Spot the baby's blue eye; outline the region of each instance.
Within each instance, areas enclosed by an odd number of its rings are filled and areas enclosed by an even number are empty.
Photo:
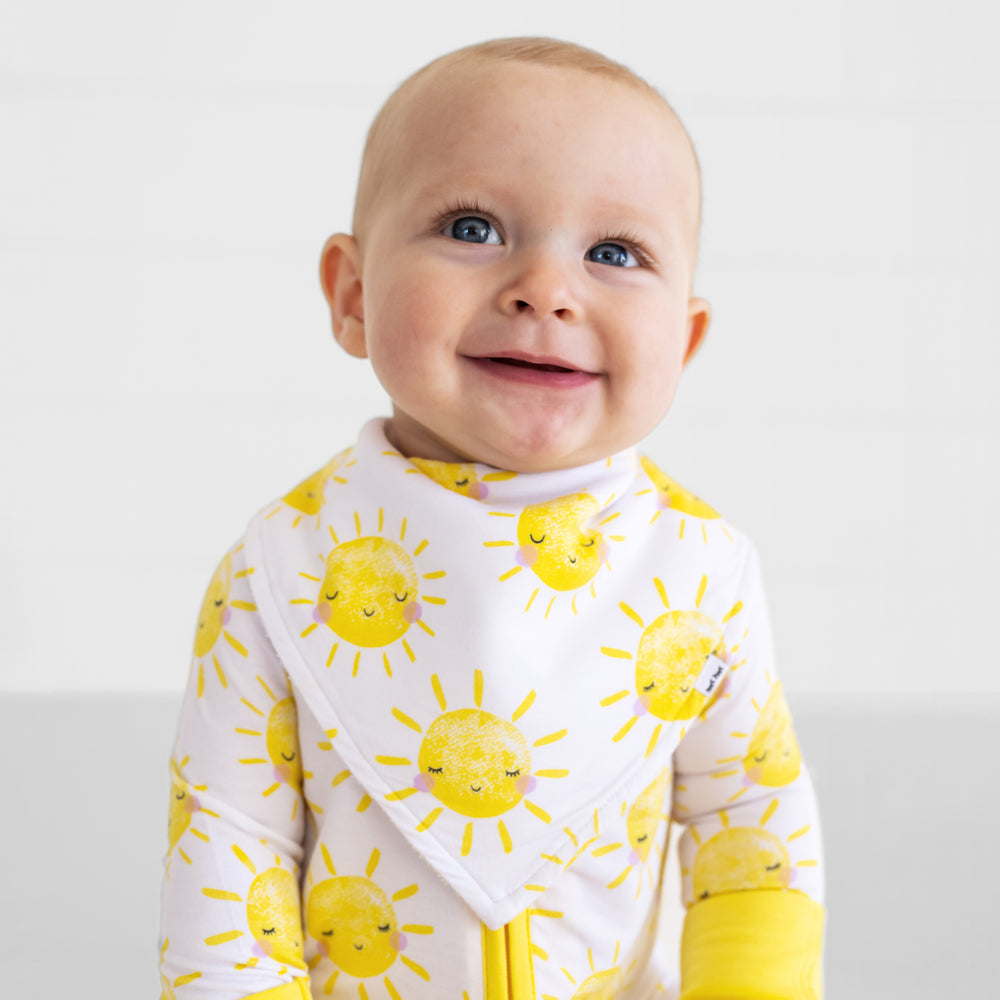
[[[588,252],[587,259],[598,263],[620,267],[633,267],[638,266],[638,261],[629,251],[617,243],[606,242],[597,245]]]
[[[447,227],[447,233],[456,240],[474,243],[499,245],[500,241],[499,235],[491,224],[483,218],[474,216],[466,216],[457,219]]]

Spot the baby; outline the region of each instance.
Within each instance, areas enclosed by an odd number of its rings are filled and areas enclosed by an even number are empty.
[[[405,81],[385,104],[368,133],[351,235],[335,234],[322,251],[321,276],[336,339],[349,354],[368,359],[393,402],[391,418],[365,423],[357,442],[258,514],[215,572],[199,616],[192,668],[174,755],[161,951],[163,995],[184,1000],[346,998],[532,1000],[546,998],[820,998],[823,918],[819,831],[814,800],[775,671],[756,555],[746,538],[632,447],[660,423],[709,324],[709,304],[692,295],[700,220],[699,166],[685,130],[665,100],[639,77],[594,52],[552,39],[506,39],[442,56]],[[685,923],[679,974],[656,940],[669,820],[678,822]]]

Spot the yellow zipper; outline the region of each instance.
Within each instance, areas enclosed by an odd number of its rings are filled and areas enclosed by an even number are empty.
[[[506,925],[496,930],[491,930],[482,924],[482,942],[484,973],[484,1000],[535,1000],[535,995],[528,910],[525,910]]]

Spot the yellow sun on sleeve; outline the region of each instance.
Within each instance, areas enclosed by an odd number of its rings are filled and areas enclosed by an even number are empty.
[[[227,553],[215,571],[205,594],[198,618],[194,643],[192,670],[197,671],[197,693],[199,698],[203,696],[205,687],[206,664],[210,662],[220,685],[227,689],[228,682],[216,651],[218,642],[222,639],[243,658],[248,657],[248,651],[238,637],[228,630],[234,610],[254,612],[256,608],[255,604],[231,598],[233,578],[248,576],[255,571],[251,568],[234,574],[232,568],[232,556],[243,549],[241,544],[231,553]]]
[[[244,724],[234,729],[237,734],[255,739],[260,754],[262,748],[266,755],[239,758],[241,765],[271,767],[269,780],[261,795],[266,796],[274,795],[284,784],[294,793],[291,818],[295,819],[304,777],[311,778],[313,773],[303,771],[299,740],[297,710],[290,681],[286,681],[288,688],[286,697],[279,698],[259,675],[257,680],[271,706],[262,709],[245,698],[241,699],[246,709],[253,713]]]
[[[699,609],[708,585],[708,577],[703,575],[692,608],[672,609],[663,583],[657,577],[652,581],[665,611],[649,622],[628,604],[621,602],[619,610],[642,631],[634,650],[602,645],[601,653],[614,660],[625,660],[634,662],[634,701],[631,715],[613,736],[615,743],[625,738],[639,719],[647,715],[666,722],[693,720],[704,710],[710,699],[717,697],[730,664],[721,624]],[[621,689],[600,701],[603,707],[613,706],[633,692]],[[662,727],[661,721],[655,726],[646,750],[647,757],[656,746]],[[723,621],[739,612],[741,606],[733,609]]]
[[[788,889],[795,886],[799,869],[816,867],[819,861],[809,858],[794,860],[789,845],[809,832],[810,827],[806,826],[789,835],[785,841],[765,826],[779,808],[780,799],[773,799],[765,809],[757,826],[731,826],[727,812],[720,812],[723,828],[704,842],[697,828],[691,828],[691,835],[698,847],[691,873],[693,900],[697,901],[722,893],[762,889]]]
[[[160,1000],[178,1000],[175,990],[202,977],[202,972],[194,972],[181,975],[171,980],[164,975],[162,968],[169,945],[169,938],[165,938],[160,949],[160,973],[161,989]]]
[[[232,852],[253,878],[242,894],[229,888],[202,888],[203,896],[217,901],[243,903],[245,907],[245,922],[243,926],[221,931],[205,939],[205,944],[212,948],[247,937],[254,943],[246,945],[246,960],[234,964],[237,970],[255,967],[263,957],[280,964],[279,975],[283,975],[289,967],[306,969],[302,954],[302,937],[298,881],[293,873],[282,867],[280,858],[275,854],[275,865],[260,871],[249,855],[238,845],[232,844]]]
[[[171,781],[170,803],[168,813],[168,856],[166,873],[169,880],[172,856],[175,852],[187,864],[191,864],[192,860],[181,845],[182,839],[194,839],[199,842],[208,843],[210,839],[208,834],[191,823],[196,812],[218,819],[218,814],[204,807],[199,798],[199,794],[208,790],[206,785],[190,785],[183,776],[183,768],[189,763],[189,758],[185,757],[179,762],[172,759],[170,763]]]
[[[325,555],[318,555],[323,567],[322,577],[301,571],[299,576],[313,585],[310,596],[291,599],[290,604],[310,608],[310,621],[301,632],[302,639],[325,627],[336,636],[327,656],[326,665],[331,667],[342,642],[354,650],[352,676],[356,676],[364,650],[381,650],[382,664],[388,676],[393,676],[388,649],[399,643],[411,663],[417,659],[406,637],[414,625],[433,638],[434,630],[425,620],[424,606],[445,605],[446,598],[421,593],[425,581],[439,580],[447,574],[442,570],[420,571],[417,560],[429,545],[425,539],[412,548],[406,543],[407,520],[402,521],[398,541],[384,535],[384,511],[379,509],[377,534],[362,534],[360,514],[354,514],[356,538],[341,542],[331,526],[329,531],[334,547]]]

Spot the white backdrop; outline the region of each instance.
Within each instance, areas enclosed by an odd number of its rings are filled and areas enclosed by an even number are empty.
[[[1000,82],[994,49],[1000,15],[976,0],[943,6],[924,0],[582,2],[475,4],[453,0],[270,3],[7,0],[0,9],[0,420],[3,430],[0,536],[0,691],[178,691],[185,681],[194,617],[214,565],[254,511],[352,441],[360,416],[386,412],[385,398],[369,371],[333,345],[315,272],[324,237],[348,226],[364,129],[399,80],[432,57],[469,42],[508,34],[551,34],[598,48],[649,78],[677,108],[693,136],[704,170],[704,225],[697,291],[714,304],[708,343],[687,373],[675,408],[646,446],[665,468],[754,537],[762,551],[782,672],[793,692],[1000,692],[995,652],[967,635],[986,631],[998,608],[997,448],[1000,342]]]

